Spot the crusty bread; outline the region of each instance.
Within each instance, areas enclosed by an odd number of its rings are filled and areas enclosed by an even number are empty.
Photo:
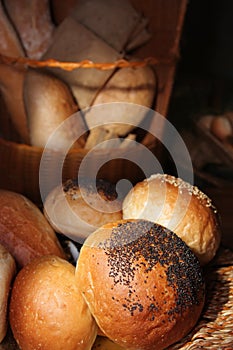
[[[16,271],[16,266],[15,261],[11,254],[0,244],[0,344],[6,335],[8,322],[7,317],[8,304],[8,300],[10,289],[11,284]]]
[[[78,107],[68,86],[58,78],[48,73],[42,71],[38,71],[33,69],[29,69],[26,74],[24,86],[24,99],[30,135],[30,141],[33,146],[45,147],[49,138],[56,129],[61,126],[64,121],[78,110]],[[73,145],[72,139],[76,140],[74,134],[72,137],[72,134],[77,126],[70,123],[67,127],[63,126],[58,138],[54,142],[57,149],[71,148]],[[77,141],[74,145],[81,147],[81,144]],[[84,138],[84,134],[79,141]],[[82,134],[81,129],[79,134]],[[82,126],[80,123],[80,130]]]
[[[0,190],[0,242],[13,256],[20,267],[25,265],[35,258],[42,255],[53,254],[64,258],[65,255],[56,235],[54,231],[36,205],[24,196],[14,192],[4,190]]]
[[[21,66],[13,65],[9,65],[1,63],[0,66],[0,93],[5,103],[6,108],[14,128],[18,136],[18,141],[28,143],[29,141],[29,137],[26,116],[23,101],[23,87],[25,68]],[[21,45],[18,37],[5,12],[2,2],[0,0],[0,30],[1,34],[0,39],[0,50],[1,54],[13,57],[17,57],[24,56],[24,51]]]
[[[99,179],[95,185],[91,179],[86,179],[79,183],[75,180],[68,180],[62,185],[64,187],[58,186],[49,193],[44,204],[44,213],[51,225],[56,231],[82,243],[90,233],[94,231],[99,227],[106,223],[118,220],[122,218],[122,213],[121,208],[122,204],[121,200],[117,198],[117,194],[113,185],[107,181]]]
[[[197,322],[204,304],[204,283],[201,268],[198,260],[186,244],[175,234],[160,225],[144,220],[121,220],[115,223],[106,224],[90,235],[82,246],[76,269],[76,278],[85,299],[101,331],[110,339],[127,350],[158,350],[163,349],[182,338]]]
[[[22,269],[16,277],[13,287],[10,303],[10,324],[15,338],[21,349],[26,350],[42,349],[45,350],[90,350],[97,333],[97,326],[80,292],[77,284],[75,280],[75,269],[73,265],[66,261],[55,256],[44,256],[34,260]]]
[[[152,106],[155,94],[156,88],[156,80],[154,72],[152,68],[148,67],[130,68],[122,68],[116,71],[111,78],[101,90],[100,90],[92,104],[92,105],[104,103],[117,102],[135,103],[136,104],[148,107]]]
[[[6,0],[5,5],[8,15],[10,18],[20,39],[21,39],[21,43],[25,50],[27,57],[35,59],[40,59],[43,54],[47,49],[52,40],[53,32],[55,27],[52,21],[50,11],[50,7],[49,0],[19,0]]]
[[[92,108],[85,113],[85,119],[90,129],[90,133],[86,143],[85,148],[90,149],[98,144],[99,140],[96,140],[96,130],[106,130],[107,137],[123,137],[129,133],[138,126],[146,116],[147,109],[139,111],[139,107],[137,115],[133,115],[132,104],[136,104],[140,106],[144,106],[150,108],[153,104],[156,88],[156,80],[154,72],[151,67],[142,67],[138,68],[122,68],[116,71],[96,96],[92,104],[93,106],[97,105],[98,109]],[[98,115],[99,107],[101,105],[108,110],[109,116],[113,116],[117,109],[120,114],[118,123],[113,123],[110,117],[105,120],[104,119],[98,128],[91,129],[100,118],[102,114]],[[115,102],[123,102],[117,106]],[[133,116],[132,123],[130,123],[131,115]],[[104,106],[108,103],[107,107]]]
[[[208,263],[215,255],[220,243],[221,233],[220,225],[218,215],[216,209],[211,202],[210,198],[197,188],[180,179],[170,175],[164,174],[156,174],[139,183],[128,193],[123,202],[123,219],[135,218],[146,219],[160,224],[170,229],[183,239],[197,256],[203,265]]]

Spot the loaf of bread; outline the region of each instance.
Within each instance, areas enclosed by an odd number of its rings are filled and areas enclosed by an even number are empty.
[[[137,219],[144,219],[152,221],[164,226],[170,229],[186,242],[199,259],[202,265],[207,264],[215,255],[220,244],[221,234],[221,229],[217,211],[209,197],[197,188],[179,178],[165,174],[156,174],[141,182],[137,183],[135,187],[128,193],[123,202],[123,218],[126,219],[132,218]]]
[[[160,225],[144,220],[122,220],[104,225],[89,236],[82,247],[76,269],[76,279],[85,300],[102,333],[112,341],[128,350],[157,350],[164,349],[180,339],[188,333],[196,323],[201,313],[204,303],[204,284],[201,267],[198,260],[186,244],[175,234]]]
[[[78,107],[68,86],[62,81],[51,74],[45,72],[32,69],[29,69],[26,74],[24,85],[24,100],[28,123],[30,136],[30,141],[31,145],[39,147],[45,147],[49,138],[58,127],[60,127],[59,137],[54,140],[54,147],[61,150],[77,146],[81,147],[84,136],[84,131],[85,127],[81,123],[81,116],[79,121],[80,125],[71,125],[71,123],[64,124],[63,122],[77,111]],[[80,129],[80,133],[82,136],[78,141],[73,133],[78,126]],[[76,142],[71,142],[73,138]]]
[[[16,277],[13,287],[12,292],[9,311],[10,317],[10,323],[13,334],[19,346],[23,350],[32,350],[36,349],[51,350],[90,350],[97,334],[97,326],[80,292],[77,284],[75,280],[75,267],[68,262],[55,256],[44,256],[34,260],[22,269]]]
[[[122,218],[122,213],[121,209],[122,205],[122,201],[119,199],[114,185],[105,180],[97,179],[96,186],[92,179],[81,179],[81,183],[76,180],[68,180],[62,185],[64,187],[58,186],[49,193],[44,204],[44,213],[46,217],[55,231],[63,234],[82,244],[88,235],[99,227],[106,223],[118,220]]]
[[[107,137],[111,138],[124,137],[138,126],[139,126],[148,111],[145,107],[144,112],[142,106],[150,108],[152,105],[154,100],[156,88],[156,80],[154,72],[151,67],[139,67],[137,68],[122,68],[116,71],[104,86],[98,93],[92,104],[93,107],[85,112],[85,119],[90,129],[90,133],[86,143],[85,148],[90,149],[99,143],[98,131],[106,130]],[[102,122],[98,127],[91,129],[101,117],[106,115],[108,112],[108,116],[102,118]],[[132,105],[136,106],[137,105],[141,106],[136,113],[132,107]],[[118,113],[118,123],[113,123],[114,117]],[[101,115],[100,105],[103,110]],[[117,106],[115,102],[121,102]]]
[[[13,192],[4,190],[0,190],[0,242],[12,255],[15,259],[19,267],[24,266],[35,258],[44,255],[53,254],[63,258],[65,258],[65,254],[54,231],[38,207],[23,195]]]
[[[16,65],[9,65],[1,63],[0,66],[0,93],[4,101],[7,112],[11,121],[13,130],[17,136],[17,141],[28,143],[29,141],[29,136],[25,111],[23,101],[23,87],[25,71],[24,67]],[[11,23],[5,11],[2,1],[0,1],[0,30],[1,34],[0,39],[0,52],[4,55],[14,57],[21,57],[25,55],[23,48]]]
[[[34,59],[40,59],[43,54],[47,49],[52,40],[53,32],[55,27],[52,21],[50,10],[50,5],[49,0],[19,0],[7,0],[4,5],[5,5],[8,14],[21,41],[21,43],[25,51],[27,57]]]
[[[0,344],[6,335],[8,323],[7,315],[8,307],[8,299],[9,297],[11,284],[16,272],[16,266],[15,261],[11,254],[5,249],[5,247],[0,244]]]

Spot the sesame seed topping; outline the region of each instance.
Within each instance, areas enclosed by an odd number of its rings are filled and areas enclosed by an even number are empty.
[[[175,187],[179,188],[179,191],[182,195],[182,191],[185,190],[191,195],[195,196],[204,206],[209,207],[216,213],[217,211],[210,198],[204,193],[196,186],[194,186],[180,178],[167,174],[155,174],[150,176],[150,178],[143,180],[149,182],[155,180],[153,179],[158,179],[163,183],[168,183],[174,186]]]

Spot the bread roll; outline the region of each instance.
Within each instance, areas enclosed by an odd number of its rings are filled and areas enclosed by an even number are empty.
[[[97,330],[96,324],[80,292],[77,284],[75,280],[75,267],[66,261],[55,256],[45,256],[36,259],[21,270],[17,276],[13,286],[9,312],[10,318],[10,323],[13,334],[19,346],[23,350],[32,350],[36,349],[51,350],[90,350],[96,336]]]
[[[151,107],[154,99],[156,88],[156,80],[154,72],[152,68],[145,66],[147,67],[129,68],[122,68],[116,71],[111,78],[103,88],[98,94],[94,100],[93,105],[97,105],[103,103],[120,102],[133,103],[147,107]]]
[[[25,265],[35,258],[41,256],[41,255],[54,254],[63,258],[65,257],[63,250],[56,236],[54,231],[36,205],[24,196],[14,192],[4,190],[0,190],[0,242],[13,256],[20,267]]]
[[[200,315],[204,302],[204,284],[199,261],[185,243],[176,235],[164,227],[145,220],[131,220],[125,221],[121,220],[115,223],[109,223],[100,228],[88,237],[81,250],[76,269],[76,278],[87,304],[101,331],[112,341],[128,350],[157,350],[164,349],[187,334],[197,321]]]
[[[120,112],[118,123],[112,123],[114,121],[108,119],[110,118],[102,119],[101,125],[94,129],[91,129],[99,118],[98,114],[99,106],[96,111],[94,107],[85,113],[85,118],[90,130],[90,131],[85,148],[90,149],[100,142],[96,136],[96,128],[100,132],[104,129],[109,138],[122,137],[126,135],[138,126],[146,116],[147,110],[139,111],[139,107],[137,115],[132,115],[132,108],[131,104],[136,104],[141,106],[150,107],[152,106],[156,89],[156,81],[154,71],[149,67],[142,67],[138,68],[121,68],[114,73],[111,78],[99,92],[92,104],[93,106],[102,104],[102,109],[106,108],[108,111],[110,116],[114,116],[114,113]],[[126,102],[116,106],[115,102]],[[134,117],[131,124],[130,121],[130,114]],[[107,107],[104,107],[106,103],[113,103]],[[110,110],[110,106],[112,106],[112,110]],[[103,111],[103,115],[107,112]]]
[[[221,233],[218,216],[216,210],[211,201],[207,196],[196,187],[189,184],[181,179],[165,174],[157,174],[139,183],[128,193],[123,202],[123,219],[135,218],[146,219],[162,225],[170,229],[183,239],[196,255],[203,265],[208,263],[215,255],[220,243]]]
[[[78,107],[74,100],[72,93],[66,84],[59,79],[52,75],[41,71],[30,69],[26,74],[24,86],[24,98],[30,134],[30,141],[33,146],[45,147],[48,140],[51,135],[64,121],[78,110]],[[70,148],[74,146],[72,141],[72,139],[76,140],[73,134],[75,128],[80,128],[80,134],[83,128],[83,135],[85,127],[80,119],[80,125],[71,125],[63,126],[59,135],[59,139],[55,140],[55,147],[59,149]],[[74,145],[81,148],[81,144],[77,141]]]
[[[118,220],[122,218],[121,204],[122,204],[121,200],[117,198],[117,194],[114,186],[107,181],[99,179],[95,185],[91,179],[87,179],[79,183],[75,180],[69,180],[64,183],[62,187],[58,186],[51,191],[47,197],[44,204],[44,213],[51,225],[56,231],[82,243],[90,233],[94,231],[99,227],[106,223]]]
[[[6,335],[8,322],[7,320],[8,300],[8,299],[11,283],[16,271],[16,265],[14,259],[8,251],[0,244],[0,344]]]
[[[210,130],[214,136],[218,138],[221,141],[226,141],[228,137],[232,136],[233,134],[233,129],[230,120],[226,117],[228,116],[221,115],[223,116],[218,116],[214,117],[210,127]]]

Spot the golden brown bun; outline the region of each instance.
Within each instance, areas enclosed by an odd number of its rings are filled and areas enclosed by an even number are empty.
[[[0,243],[12,254],[19,266],[23,266],[30,262],[33,259],[42,255],[53,254],[64,258],[65,255],[54,231],[36,205],[24,196],[14,192],[4,190],[0,190]]]
[[[200,265],[197,258],[183,241],[175,234],[161,226],[151,222],[142,220],[122,220],[115,223],[107,224],[90,235],[85,242],[81,250],[76,269],[76,277],[81,290],[90,310],[103,334],[119,345],[129,350],[156,350],[163,349],[182,338],[197,322],[204,304],[204,285]]]
[[[0,344],[6,335],[8,322],[7,320],[8,298],[10,290],[11,283],[16,271],[16,265],[14,259],[8,251],[0,244]]]
[[[50,223],[56,232],[62,233],[67,236],[82,243],[88,235],[99,227],[106,223],[115,221],[122,218],[122,213],[121,209],[122,201],[117,199],[117,194],[113,185],[107,181],[98,179],[96,185],[89,179],[85,179],[80,186],[76,180],[69,180],[63,184],[63,189],[60,185],[50,192],[45,201],[44,206],[44,213]]]
[[[170,229],[183,239],[197,256],[203,265],[208,263],[215,255],[220,243],[221,236],[217,213],[209,198],[197,188],[178,178],[164,174],[157,174],[139,183],[128,193],[123,202],[123,219],[136,218],[146,219],[162,225]]]
[[[68,262],[55,256],[45,256],[36,259],[22,269],[17,276],[13,286],[10,304],[10,324],[15,338],[21,349],[26,350],[33,350],[37,349],[50,350],[90,350],[96,336],[97,326],[81,294],[75,281],[75,267]]]

